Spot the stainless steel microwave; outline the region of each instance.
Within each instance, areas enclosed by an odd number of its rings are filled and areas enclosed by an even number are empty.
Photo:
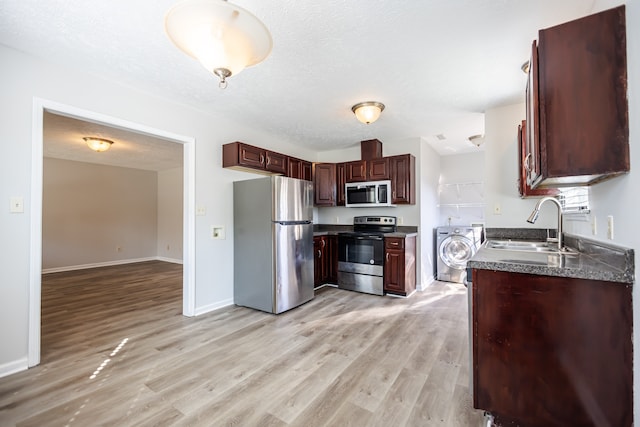
[[[383,181],[357,182],[345,184],[345,207],[377,207],[384,206],[391,207],[391,180],[385,180]]]

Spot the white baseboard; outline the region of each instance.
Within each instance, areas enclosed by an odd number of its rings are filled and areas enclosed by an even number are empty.
[[[160,257],[144,257],[146,258],[127,259],[96,263],[77,265],[43,269],[41,274],[46,274],[53,273],[70,271],[111,266],[122,265],[156,260],[174,263],[183,264],[182,260]]]
[[[0,365],[0,378],[22,371],[27,370],[28,368],[28,358],[26,357],[21,359],[20,359],[7,363]]]
[[[182,259],[178,259],[163,257],[156,257],[155,260],[172,263],[179,264],[183,264],[183,260]]]
[[[222,308],[229,306],[234,304],[233,299],[226,299],[228,300],[223,300],[212,304],[200,307],[196,307],[195,312],[195,316],[197,316]]]

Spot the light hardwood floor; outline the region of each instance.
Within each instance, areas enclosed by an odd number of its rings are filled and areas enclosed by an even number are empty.
[[[482,412],[472,409],[469,387],[466,289],[461,285],[438,282],[408,298],[381,297],[329,288],[319,289],[313,301],[278,316],[234,306],[193,318],[182,317],[182,270],[180,266],[159,261],[121,266],[43,275],[42,307],[42,363],[35,368],[0,379],[0,426],[165,426],[481,426]]]

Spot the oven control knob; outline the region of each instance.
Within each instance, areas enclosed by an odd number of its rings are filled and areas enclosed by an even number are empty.
[[[370,260],[370,264],[372,264],[373,265],[375,261],[372,259]]]

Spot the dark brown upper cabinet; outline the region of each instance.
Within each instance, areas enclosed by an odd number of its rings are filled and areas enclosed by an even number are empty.
[[[526,150],[526,120],[523,120],[521,125],[518,126],[518,163],[519,167],[518,188],[519,194],[521,198],[547,196],[554,196],[559,194],[559,190],[555,188],[544,188],[532,189],[527,181],[527,173],[530,166],[526,163],[531,159],[527,159]]]
[[[387,180],[390,178],[389,159],[390,158],[387,157],[381,158],[369,160],[359,160],[345,163],[346,182],[358,182],[382,180]]]
[[[346,172],[346,163],[336,163],[336,206],[345,206],[346,202],[345,194]]]
[[[317,206],[336,206],[336,165],[333,163],[313,163],[313,170],[314,196],[314,204]]]
[[[390,176],[392,191],[392,204],[415,204],[416,180],[415,171],[415,157],[410,154],[401,155],[388,157],[389,161]]]
[[[287,156],[274,152],[240,142],[235,142],[223,145],[223,167],[249,171],[254,172],[287,175],[288,161]]]
[[[527,181],[531,188],[589,185],[630,171],[629,146],[625,5],[540,31],[538,43],[533,43],[527,92],[527,147],[525,155],[527,171]]]
[[[312,179],[312,163],[296,158],[292,157],[288,157],[288,167],[287,176],[293,178],[301,179],[311,181]]]

